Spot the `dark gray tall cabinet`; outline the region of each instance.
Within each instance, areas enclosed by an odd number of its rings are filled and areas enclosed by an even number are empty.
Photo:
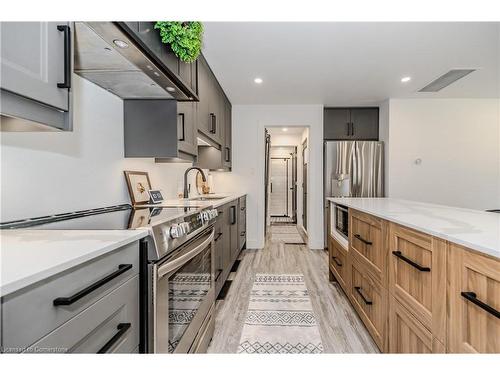
[[[379,140],[379,107],[356,107],[354,108],[324,108],[324,140]]]
[[[32,124],[46,125],[59,130],[72,130],[71,111],[71,81],[73,56],[72,43],[72,24],[68,22],[0,22],[0,67],[2,78],[0,82],[1,96],[0,110],[7,118],[2,117],[2,127],[14,122],[11,118],[27,120]],[[5,130],[18,130],[15,128],[6,128]]]

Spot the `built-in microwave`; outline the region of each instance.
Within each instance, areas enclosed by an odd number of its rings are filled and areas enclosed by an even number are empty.
[[[344,206],[336,204],[334,207],[335,213],[335,229],[340,235],[346,239],[348,239],[348,228],[349,224],[348,215],[348,208]]]

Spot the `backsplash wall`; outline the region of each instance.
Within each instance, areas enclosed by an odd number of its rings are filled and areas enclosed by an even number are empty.
[[[128,170],[148,171],[153,187],[162,190],[165,198],[171,199],[177,197],[177,190],[182,188],[183,171],[192,164],[183,163],[156,164],[153,159],[124,159],[123,154],[123,101],[117,97],[78,76],[73,75],[74,115],[74,132],[43,133],[0,133],[1,155],[1,192],[0,221],[10,220],[105,206],[130,202],[123,171]],[[190,182],[194,183],[195,173],[191,171]]]

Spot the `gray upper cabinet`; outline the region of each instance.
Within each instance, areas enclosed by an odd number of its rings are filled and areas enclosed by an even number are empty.
[[[366,108],[325,108],[324,113],[324,139],[331,140],[379,140],[379,107],[368,107]]]
[[[62,130],[71,130],[70,112],[71,106],[71,97],[70,93],[73,57],[71,24],[67,22],[1,22],[0,27],[1,42],[0,59],[0,66],[2,74],[1,86],[2,98],[1,113],[5,115],[53,127]]]
[[[177,102],[177,130],[178,148],[181,158],[192,159],[198,155],[197,138],[197,128],[196,124],[197,120],[197,103],[191,102]]]
[[[199,64],[198,75],[198,87],[199,91],[198,114],[198,130],[206,135],[210,135],[210,123],[209,98],[212,94],[211,93],[211,82],[210,71],[207,62],[201,55],[198,60]]]

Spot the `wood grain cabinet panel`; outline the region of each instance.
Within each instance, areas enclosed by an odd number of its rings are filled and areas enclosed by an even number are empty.
[[[448,314],[448,351],[458,353],[500,353],[500,260],[480,255],[452,243],[449,250],[448,275],[448,299],[449,303]]]
[[[348,250],[344,249],[336,240],[329,236],[329,260],[330,270],[344,291],[344,292],[349,293],[349,279],[350,281],[349,272],[349,263]]]
[[[390,222],[389,265],[389,290],[399,303],[407,309],[437,338],[442,342],[445,342],[446,326],[446,242],[425,234],[395,224]]]
[[[351,255],[359,260],[375,278],[385,286],[387,282],[387,224],[384,220],[350,209],[349,212],[350,227],[349,236],[349,244]]]
[[[350,277],[350,287],[348,295],[354,307],[367,328],[378,347],[382,352],[386,351],[388,346],[387,323],[388,308],[387,303],[387,290],[383,288],[379,281],[373,278],[366,270],[356,259],[352,259]]]
[[[444,353],[444,345],[432,335],[432,333],[416,318],[392,296],[390,297],[389,320],[389,351],[392,353],[420,353],[424,354],[433,353]]]

